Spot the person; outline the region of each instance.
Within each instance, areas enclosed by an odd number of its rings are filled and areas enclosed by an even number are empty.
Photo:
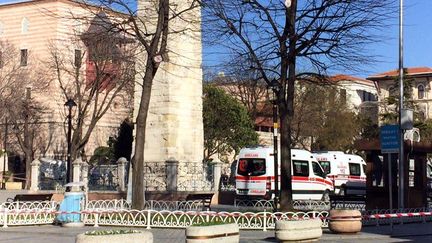
[[[113,179],[114,175],[111,170],[108,172],[107,178],[108,176],[108,184],[111,188],[113,185]]]

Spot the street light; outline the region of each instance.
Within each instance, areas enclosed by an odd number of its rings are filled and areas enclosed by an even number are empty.
[[[278,155],[278,131],[277,133],[278,125],[278,97],[280,89],[280,83],[275,79],[273,79],[268,85],[267,89],[271,89],[272,91],[273,92],[269,92],[269,97],[272,103],[273,111],[273,145],[274,167],[274,175],[275,179],[274,196],[275,194],[274,201],[274,208],[277,212],[279,197],[279,178]]]
[[[2,189],[4,190],[6,189],[5,184],[6,181],[5,176],[6,162],[6,158],[8,158],[7,153],[7,146],[8,128],[8,120],[9,119],[5,118],[5,127],[4,144],[3,162],[2,180]]]
[[[71,165],[72,167],[71,160],[71,140],[72,120],[72,108],[76,106],[78,106],[77,105],[72,98],[69,98],[65,104],[64,104],[67,108],[68,106],[68,123],[67,142],[67,166],[66,170],[67,177],[66,179],[67,183],[71,182]]]

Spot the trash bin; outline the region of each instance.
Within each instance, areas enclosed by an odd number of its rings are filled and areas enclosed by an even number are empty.
[[[83,185],[82,183],[69,183],[65,185],[66,189],[65,195],[64,196],[64,200],[60,203],[59,211],[62,213],[57,216],[57,221],[61,223],[64,226],[83,226],[81,219],[81,214],[79,213],[82,209],[82,205],[85,197],[85,193],[82,189]]]

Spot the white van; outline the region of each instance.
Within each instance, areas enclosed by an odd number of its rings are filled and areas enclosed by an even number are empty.
[[[271,199],[274,189],[274,159],[272,147],[254,147],[241,149],[238,158],[236,170],[236,194],[239,196],[264,198]],[[309,151],[296,149],[291,149],[292,171],[292,178],[293,200],[329,200],[329,196],[333,189],[333,184],[331,180],[327,179],[325,174],[318,162]],[[279,164],[279,172],[280,170],[280,162]]]
[[[322,167],[328,178],[332,180],[335,189],[334,193],[341,196],[346,195],[365,195],[366,181],[366,177],[365,173],[366,163],[360,156],[356,155],[346,154],[340,151],[324,151],[322,152],[314,152],[313,154]]]

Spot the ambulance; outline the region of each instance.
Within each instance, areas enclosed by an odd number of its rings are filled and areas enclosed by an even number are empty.
[[[320,151],[318,152],[314,152],[313,154],[322,167],[327,176],[333,183],[334,189],[334,193],[341,196],[350,195],[365,195],[366,181],[366,177],[365,173],[366,165],[365,161],[358,155],[346,154],[340,151]]]
[[[260,147],[243,148],[239,153],[236,169],[236,193],[238,197],[271,199],[273,194],[275,182],[274,179],[274,164],[273,147]],[[293,200],[324,200],[328,201],[330,194],[333,190],[333,182],[329,180],[318,162],[309,151],[297,149],[291,149],[292,171],[292,178]],[[282,179],[279,172],[279,184]],[[279,161],[279,170],[280,172],[280,159]]]

